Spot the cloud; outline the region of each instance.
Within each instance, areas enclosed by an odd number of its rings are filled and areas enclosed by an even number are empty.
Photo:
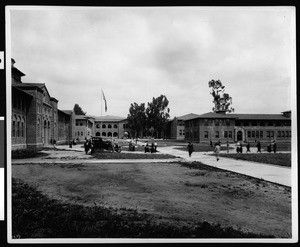
[[[242,113],[277,113],[290,107],[291,62],[292,58],[292,35],[293,31],[291,23],[292,13],[291,8],[111,8],[94,8],[47,10],[11,10],[12,55],[16,61],[16,66],[27,75],[23,81],[36,82],[45,82],[51,95],[59,100],[59,107],[63,109],[72,108],[76,102],[91,115],[99,115],[99,93],[102,88],[105,92],[109,106],[108,114],[126,116],[131,102],[146,103],[163,94],[170,100],[171,116],[184,115],[191,112],[200,114],[211,110],[213,105],[207,82],[212,79],[220,79],[226,85],[226,90],[233,98],[233,108]]]

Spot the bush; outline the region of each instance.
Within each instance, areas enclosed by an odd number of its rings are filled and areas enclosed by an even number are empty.
[[[23,150],[13,150],[12,153],[12,159],[17,159],[32,158],[44,156],[46,156],[49,154],[43,153],[35,149],[25,149]]]

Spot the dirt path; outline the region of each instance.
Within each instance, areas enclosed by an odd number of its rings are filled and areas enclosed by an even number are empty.
[[[57,151],[57,154],[52,154],[51,158],[42,158],[41,164],[13,165],[12,170],[13,177],[21,179],[29,184],[37,186],[39,190],[53,198],[65,201],[87,205],[102,205],[119,209],[132,208],[142,212],[150,213],[157,219],[174,222],[181,224],[197,222],[205,220],[211,223],[220,224],[224,227],[228,226],[255,233],[270,234],[280,237],[291,237],[291,192],[285,187],[265,182],[258,184],[253,180],[246,180],[239,175],[230,173],[186,168],[177,163],[149,163],[115,164],[88,164],[84,162],[86,157],[84,154],[73,151],[68,152]],[[55,164],[55,159],[73,160],[72,152],[77,158],[82,160],[82,164]]]

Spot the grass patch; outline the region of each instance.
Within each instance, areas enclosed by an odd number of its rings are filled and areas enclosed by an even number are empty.
[[[138,153],[135,151],[129,153],[119,152],[121,153],[115,152],[110,152],[103,150],[96,150],[94,154],[92,154],[92,157],[99,159],[169,159],[178,158],[175,156],[167,154],[151,153]]]
[[[180,226],[177,224],[163,223],[158,223],[153,220],[153,215],[139,213],[135,210],[125,209],[121,211],[114,209],[106,208],[99,206],[90,207],[74,204],[62,203],[56,200],[52,200],[42,194],[34,188],[25,184],[21,180],[12,179],[12,235],[22,239],[27,238],[275,238],[271,235],[266,235],[244,232],[228,227],[224,228],[219,225],[211,224],[205,221],[194,224],[190,226]]]
[[[16,150],[12,151],[12,159],[19,159],[34,158],[46,156],[48,156],[48,154],[42,152],[37,150],[25,149],[23,150]]]
[[[248,161],[261,163],[270,164],[288,167],[291,167],[291,153],[252,153],[254,154],[248,153],[235,153],[233,154],[220,154],[221,157],[231,158],[239,160],[244,160]]]

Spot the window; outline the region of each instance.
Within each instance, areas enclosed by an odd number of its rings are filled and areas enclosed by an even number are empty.
[[[89,137],[90,133],[88,130],[88,135]]]
[[[12,136],[15,137],[15,134],[16,122],[17,121],[13,120],[12,131]]]
[[[277,136],[277,137],[281,137],[281,131],[278,131]]]
[[[252,131],[252,136],[251,134],[252,138],[255,138],[255,131]]]
[[[291,137],[289,135],[289,131],[286,131],[286,137]]]
[[[232,131],[229,131],[228,135],[229,133],[229,138],[232,138]]]
[[[78,136],[80,136],[80,132],[78,130]]]
[[[270,137],[270,131],[267,131],[267,137]]]
[[[271,137],[274,137],[274,131],[270,131]]]
[[[268,126],[273,126],[273,122],[271,121],[269,121],[268,124]]]
[[[110,132],[109,131],[107,136],[109,137],[112,137],[112,133]]]
[[[81,132],[81,136],[83,136],[83,132]]]
[[[253,121],[252,124],[252,126],[257,126],[257,122]]]
[[[96,124],[96,128],[100,128],[100,124]]]
[[[83,126],[83,124],[84,123],[80,122],[80,126]]]
[[[228,131],[224,131],[224,138],[228,138]]]
[[[218,138],[219,138],[219,131],[216,131],[215,137]]]
[[[265,126],[265,122],[260,122],[260,126]]]
[[[260,138],[263,138],[263,131],[260,131]]]
[[[114,124],[114,128],[118,128],[117,124]]]
[[[21,137],[24,137],[24,122],[21,122]]]
[[[282,132],[282,136],[284,139],[285,135],[285,132],[283,130]]]
[[[247,131],[247,137],[250,138],[251,138],[251,131]]]
[[[20,135],[20,123],[18,120],[17,125],[17,135],[15,136],[19,137]]]
[[[117,137],[118,135],[117,131],[116,133],[115,131],[113,134],[114,137]]]
[[[102,136],[106,136],[106,132],[102,132]]]
[[[108,128],[112,128],[112,125],[110,124],[109,123]]]
[[[241,123],[237,121],[235,125],[237,126],[241,126]]]
[[[208,120],[206,119],[204,119],[204,126],[208,126]]]
[[[219,122],[220,123],[218,119],[216,119],[215,122],[215,126],[219,126]]]
[[[230,120],[228,119],[226,119],[226,126],[230,126]]]
[[[259,131],[256,131],[256,138],[259,138]]]
[[[249,126],[249,122],[244,122],[243,126],[244,125],[245,126]]]
[[[78,126],[78,122],[76,122],[76,126]]]
[[[281,122],[277,121],[275,124],[275,126],[281,126]]]
[[[102,128],[106,128],[106,125],[104,124],[103,123]]]
[[[179,135],[182,136],[182,130],[179,130]]]
[[[204,138],[208,138],[208,131],[205,131],[204,134]]]

